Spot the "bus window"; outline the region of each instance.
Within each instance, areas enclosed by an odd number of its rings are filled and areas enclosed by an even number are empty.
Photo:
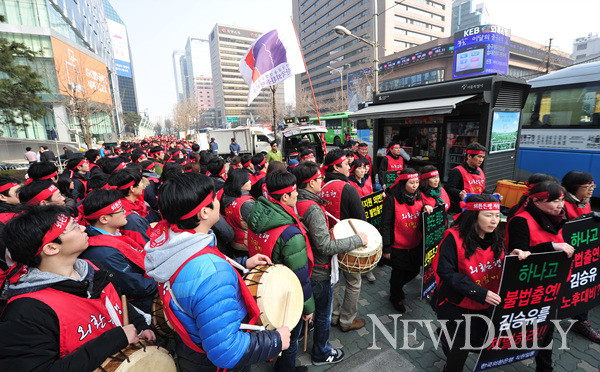
[[[533,128],[538,126],[545,127],[600,126],[600,85],[595,84],[572,88],[559,87],[543,88],[531,92],[524,107],[522,123],[524,127],[529,127]]]

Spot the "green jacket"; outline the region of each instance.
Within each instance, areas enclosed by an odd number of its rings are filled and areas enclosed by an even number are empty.
[[[260,234],[284,225],[291,225],[284,230],[277,239],[272,251],[271,258],[272,262],[278,264],[283,264],[292,270],[297,276],[302,286],[304,297],[304,316],[313,313],[315,308],[310,277],[306,242],[294,218],[279,205],[271,202],[261,195],[255,203],[247,219],[248,228],[256,234]]]
[[[282,154],[280,150],[277,150],[277,152],[273,152],[271,149],[268,153],[267,151],[266,160],[267,162],[276,161],[282,161]]]

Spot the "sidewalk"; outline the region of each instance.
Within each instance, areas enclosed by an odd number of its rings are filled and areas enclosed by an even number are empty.
[[[374,271],[377,281],[370,284],[364,277],[359,302],[359,317],[366,319],[366,328],[345,333],[337,327],[332,327],[330,341],[334,348],[342,348],[346,356],[344,361],[337,365],[321,366],[312,366],[309,352],[312,345],[312,333],[309,333],[307,352],[302,352],[303,342],[299,343],[299,353],[296,365],[307,365],[311,371],[388,371],[392,370],[407,371],[442,371],[446,360],[441,349],[435,350],[427,329],[412,323],[409,332],[416,330],[417,341],[410,335],[407,341],[402,339],[404,330],[400,320],[405,319],[438,319],[428,303],[419,299],[420,283],[420,275],[405,287],[407,312],[398,318],[397,333],[398,350],[394,350],[385,338],[380,330],[376,328],[376,343],[380,350],[367,349],[373,344],[373,324],[367,314],[373,314],[381,320],[393,337],[393,319],[388,315],[397,313],[388,301],[389,293],[389,279],[391,267],[377,267]],[[600,344],[595,344],[579,335],[570,332],[567,337],[569,350],[560,350],[559,332],[555,332],[555,339],[553,352],[554,370],[558,372],[587,371],[585,372],[600,371]],[[535,371],[535,363],[533,358],[490,371]],[[590,312],[590,324],[596,328],[600,328],[600,310],[596,308]],[[272,363],[262,363],[252,367],[252,371],[272,371]],[[465,371],[472,371],[478,354],[471,353],[465,367]],[[423,350],[399,350],[407,342],[412,348],[423,344]]]

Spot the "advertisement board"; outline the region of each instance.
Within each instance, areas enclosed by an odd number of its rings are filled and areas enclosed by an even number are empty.
[[[496,111],[493,113],[492,130],[490,149],[490,154],[493,153],[515,150],[517,141],[520,116],[520,112]]]
[[[115,61],[117,75],[132,78],[131,67],[131,61],[130,59],[128,42],[126,26],[117,22],[107,19],[107,23],[111,39],[112,48]]]
[[[66,96],[82,98],[101,103],[108,104],[112,103],[107,69],[105,64],[91,57],[75,48],[53,37],[51,37],[59,89],[60,93]]]
[[[494,73],[507,74],[508,70],[508,63],[510,47],[510,29],[495,25],[480,25],[455,33],[454,57],[453,78],[481,75]]]

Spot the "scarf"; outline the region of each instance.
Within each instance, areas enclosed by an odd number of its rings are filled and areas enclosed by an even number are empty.
[[[445,204],[445,203],[441,196],[441,185],[437,185],[439,186],[436,188],[428,188],[430,189],[426,191],[426,195],[427,195],[434,198],[436,201],[436,205],[441,205]]]

